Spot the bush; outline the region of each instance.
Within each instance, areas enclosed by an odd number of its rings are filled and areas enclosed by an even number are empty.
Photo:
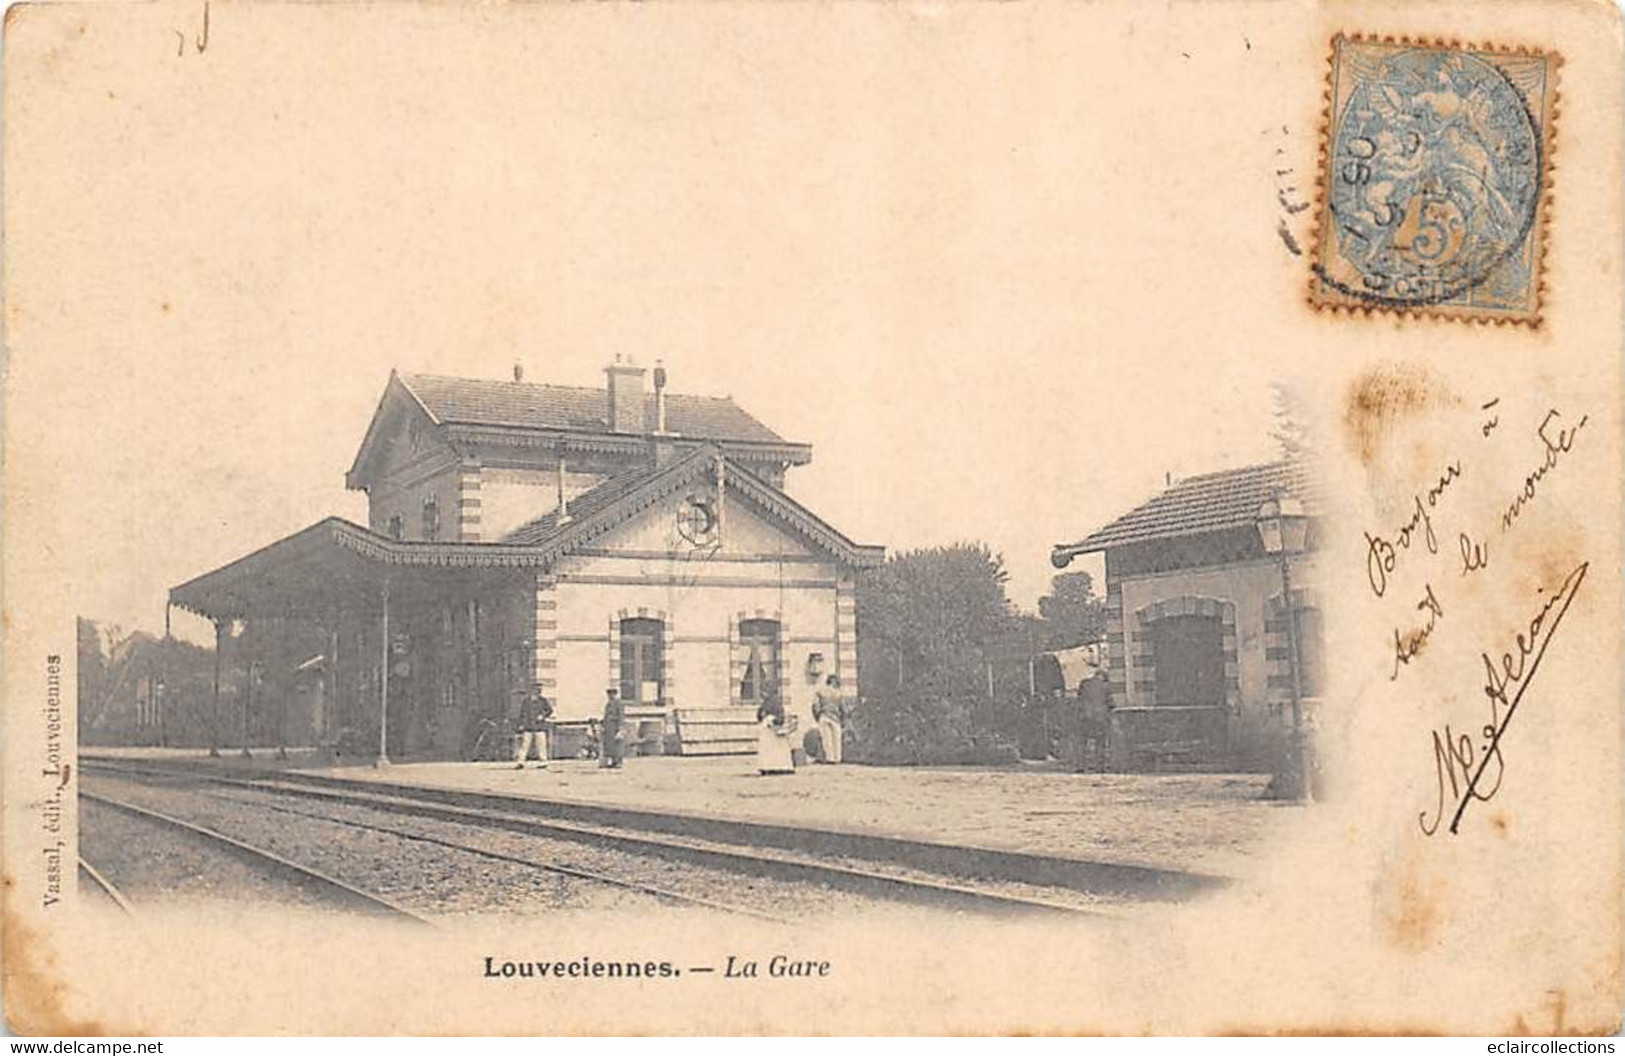
[[[974,765],[1007,764],[1018,760],[1012,737],[986,720],[1001,710],[985,699],[966,699],[906,692],[863,700],[848,718],[844,750],[846,760],[853,762],[889,765]]]

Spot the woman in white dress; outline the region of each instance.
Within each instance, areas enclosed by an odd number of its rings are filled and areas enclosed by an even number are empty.
[[[776,693],[767,693],[757,711],[758,733],[757,764],[761,775],[794,773],[794,763],[791,751],[791,736],[795,724],[786,717],[783,707]]]

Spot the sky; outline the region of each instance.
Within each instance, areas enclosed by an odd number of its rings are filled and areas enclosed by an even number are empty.
[[[800,26],[733,8],[725,30],[666,8],[636,9],[649,28],[602,47],[603,22],[579,8],[537,7],[531,33],[476,8],[403,10],[387,21],[357,9],[217,8],[206,53],[174,54],[176,6],[133,7],[31,55],[54,73],[14,106],[12,147],[31,159],[8,185],[11,439],[50,474],[17,502],[50,502],[51,538],[79,612],[132,628],[161,629],[166,589],[333,513],[364,521],[365,499],[342,481],[391,369],[505,378],[521,362],[528,380],[597,386],[615,355],[667,365],[672,391],[728,395],[784,436],[814,445],[814,462],[789,474],[789,490],[853,539],[894,549],[983,540],[1006,559],[1011,599],[1030,610],[1049,583],[1051,545],[1077,539],[1155,493],[1167,478],[1270,459],[1270,364],[1287,352],[1249,298],[1302,280],[1276,233],[1276,150],[1297,144],[1267,92],[1192,116],[1137,102],[1134,76],[1190,78],[1166,89],[1196,99],[1250,56],[1240,40],[1213,40],[1196,11],[1176,23],[1151,10],[1123,36],[1092,36],[1086,8],[1043,16],[1078,22],[1043,29],[1014,18],[978,27],[973,9],[839,7]],[[1208,148],[1257,141],[1245,164],[1207,165]],[[1125,86],[1091,75],[1090,49],[1110,50]],[[353,20],[353,32],[306,35],[302,18]],[[1198,60],[1172,67],[1164,56],[1193,48]]]

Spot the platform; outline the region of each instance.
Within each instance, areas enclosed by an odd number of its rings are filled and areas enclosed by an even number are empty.
[[[1072,774],[1041,766],[958,768],[843,766],[808,766],[791,775],[762,777],[754,772],[751,757],[690,758],[658,757],[629,758],[622,770],[601,770],[591,761],[554,761],[545,769],[513,770],[511,763],[403,762],[383,768],[360,766],[324,767],[308,754],[296,753],[284,766],[315,777],[538,800],[570,807],[617,808],[632,815],[663,814],[912,841],[1080,861],[1234,876],[1244,875],[1248,861],[1301,810],[1260,799],[1268,776],[1247,774]],[[90,749],[85,756],[164,759],[171,762],[208,762],[203,751]],[[275,767],[274,753],[257,751],[252,764],[229,752],[218,763],[231,766]]]

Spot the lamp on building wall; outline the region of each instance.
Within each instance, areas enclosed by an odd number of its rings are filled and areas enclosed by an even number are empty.
[[[1290,564],[1292,557],[1306,551],[1309,519],[1300,500],[1277,490],[1259,509],[1257,525],[1264,550],[1279,560],[1283,603],[1287,618],[1292,716],[1291,750],[1280,792],[1287,798],[1303,800],[1309,798],[1309,773],[1302,713],[1301,662],[1298,640],[1297,613],[1292,594]]]
[[[807,657],[806,666],[806,675],[809,681],[815,683],[820,679],[824,672],[825,658],[823,652],[810,652]]]

